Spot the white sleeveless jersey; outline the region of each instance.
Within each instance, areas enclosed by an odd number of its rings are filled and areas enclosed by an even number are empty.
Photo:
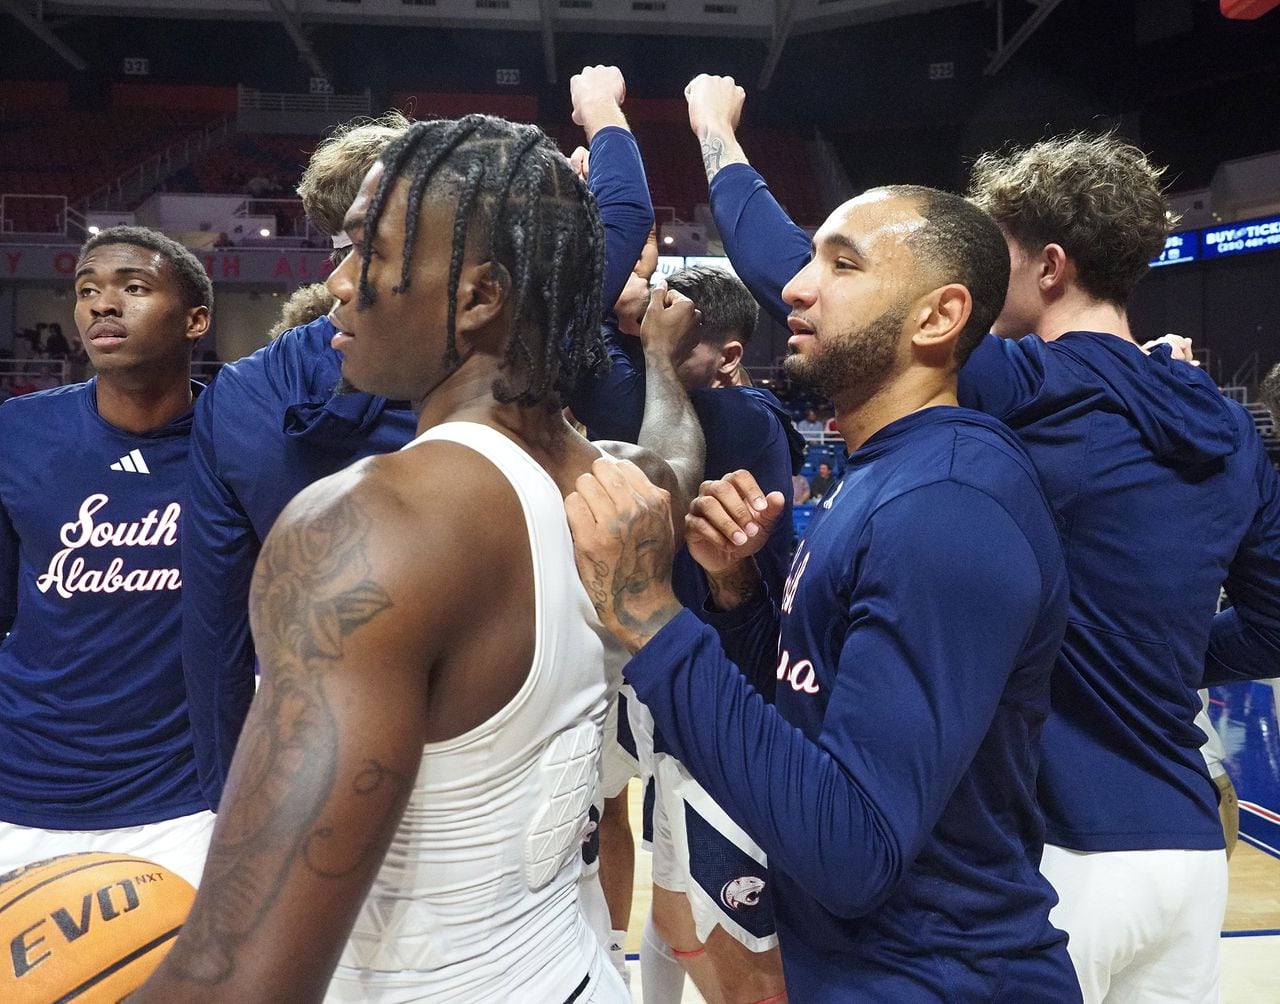
[[[328,1001],[541,1002],[629,1000],[581,913],[577,884],[589,808],[598,787],[602,727],[609,698],[619,681],[606,678],[605,661],[619,668],[618,644],[600,623],[578,576],[561,493],[548,474],[511,440],[485,425],[457,422],[434,427],[404,448],[429,440],[455,441],[484,455],[504,474],[519,496],[529,540],[535,583],[535,643],[532,667],[518,694],[490,720],[455,739],[426,745],[412,795],[383,864],[357,920],[329,990]],[[590,987],[579,989],[590,971]]]

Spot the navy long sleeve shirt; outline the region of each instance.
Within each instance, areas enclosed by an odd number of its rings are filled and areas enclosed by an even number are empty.
[[[342,359],[329,345],[335,330],[326,317],[304,326],[286,331],[253,355],[224,366],[197,406],[192,438],[186,524],[181,542],[185,575],[182,627],[183,664],[201,785],[210,808],[217,808],[237,740],[255,691],[255,654],[249,626],[248,599],[254,565],[266,535],[285,506],[301,489],[363,457],[398,449],[413,438],[417,419],[406,406],[389,407],[385,399],[357,392],[336,394]]]
[[[809,1002],[912,1000],[1078,1000],[1063,935],[1047,922],[1055,894],[1038,871],[1043,828],[1034,793],[1040,730],[1048,705],[1049,675],[1065,624],[1067,593],[1060,544],[1030,461],[1008,431],[988,417],[957,408],[930,408],[893,422],[852,454],[838,486],[820,507],[794,560],[777,609],[767,600],[712,619],[725,641],[687,610],[660,631],[630,662],[625,675],[688,770],[768,854],[783,965],[791,999]],[[770,706],[747,681],[768,674],[777,680],[775,704]]]
[[[9,632],[0,643],[0,821],[56,830],[93,830],[135,826],[189,815],[206,808],[198,786],[180,657],[181,593],[184,587],[179,542],[186,531],[183,497],[192,412],[141,435],[117,428],[102,418],[97,409],[96,380],[13,398],[0,407],[0,439],[5,453],[0,478],[0,633]]]
[[[1061,531],[1072,589],[1070,619],[1055,675],[1051,715],[1045,727],[1040,792],[1050,842],[1083,851],[1223,847],[1215,794],[1198,750],[1205,736],[1194,724],[1198,685],[1280,675],[1280,487],[1251,419],[1198,369],[1172,361],[1164,348],[1147,355],[1126,340],[1103,333],[1071,332],[1048,344],[1033,336],[1014,341],[988,337],[960,372],[960,402],[999,417],[1015,431],[1035,464]],[[745,165],[730,165],[712,182],[712,207],[734,267],[764,306],[785,317],[779,291],[808,260],[811,240],[785,216],[757,172]],[[1225,583],[1235,606],[1214,617],[1219,588]]]

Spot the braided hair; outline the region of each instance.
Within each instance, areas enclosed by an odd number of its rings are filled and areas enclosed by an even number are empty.
[[[456,197],[448,285],[446,365],[453,368],[462,362],[456,343],[456,308],[458,285],[468,240],[480,242],[479,254],[496,265],[512,303],[512,329],[493,392],[497,401],[558,410],[582,374],[598,372],[606,363],[599,321],[605,235],[593,197],[567,160],[539,128],[476,113],[457,120],[434,120],[415,123],[383,151],[384,173],[369,206],[362,238],[359,307],[371,305],[377,292],[368,283],[369,256],[380,219],[397,181],[408,180],[403,259],[400,281],[390,292],[398,295],[409,290],[412,256],[423,199]]]

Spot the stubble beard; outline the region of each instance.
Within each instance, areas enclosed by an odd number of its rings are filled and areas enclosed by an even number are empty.
[[[894,365],[907,309],[904,304],[889,308],[877,317],[861,326],[847,328],[825,339],[825,344],[815,352],[793,354],[784,360],[784,370],[788,377],[810,388],[828,400],[857,402],[868,399],[882,384]]]

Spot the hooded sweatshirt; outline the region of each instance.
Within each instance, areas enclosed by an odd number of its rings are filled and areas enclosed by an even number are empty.
[[[1015,342],[988,336],[960,372],[960,403],[999,417],[1017,433],[1038,471],[1061,534],[1071,588],[1068,628],[1054,674],[1050,715],[1045,725],[1039,795],[1049,842],[1081,851],[1224,847],[1215,794],[1198,750],[1205,736],[1194,724],[1197,686],[1280,674],[1280,486],[1252,420],[1196,367],[1173,361],[1163,347],[1148,355],[1127,340],[1104,333],[1070,332],[1049,344],[1031,335]],[[808,259],[811,239],[788,219],[757,172],[740,163],[723,168],[711,182],[712,209],[734,268],[764,307],[785,322],[789,309],[778,294]],[[1214,617],[1220,587],[1225,585],[1234,607]]]
[[[197,405],[191,440],[191,460],[182,543],[184,575],[182,635],[183,666],[201,786],[210,809],[217,807],[239,734],[255,690],[255,654],[249,627],[248,600],[253,568],[264,539],[283,508],[301,489],[359,459],[399,449],[414,437],[417,419],[407,406],[360,392],[336,394],[342,359],[329,345],[336,329],[324,316],[304,326],[288,330],[253,355],[223,367]]]
[[[1263,645],[1280,642],[1280,513],[1276,477],[1248,412],[1224,396],[1202,370],[1171,360],[1165,346],[1147,355],[1136,344],[1109,334],[1071,331],[1049,344],[1031,335],[1017,342],[988,337],[961,372],[961,402],[999,416],[1021,437],[1038,469],[1057,522],[1072,586],[1070,616],[1053,683],[1052,711],[1045,727],[1039,794],[1050,842],[1081,851],[1224,847],[1216,797],[1199,750],[1206,736],[1195,724],[1219,590],[1262,597],[1262,606],[1245,606],[1244,617],[1260,623]],[[1278,665],[1256,650],[1240,669],[1271,675]]]
[[[1066,619],[1067,583],[1053,521],[1028,457],[1008,429],[989,417],[962,408],[932,407],[904,416],[881,429],[852,454],[835,488],[817,509],[781,593],[722,615],[704,613],[716,631],[684,610],[639,651],[623,671],[682,763],[769,857],[769,875],[755,903],[730,902],[726,890],[712,889],[738,917],[773,907],[787,986],[793,1000],[806,1002],[1079,1000],[1063,936],[1047,920],[1056,895],[1038,870],[1043,833],[1034,797],[1039,735],[1049,701],[1049,678]],[[772,707],[747,680],[776,680]]]

